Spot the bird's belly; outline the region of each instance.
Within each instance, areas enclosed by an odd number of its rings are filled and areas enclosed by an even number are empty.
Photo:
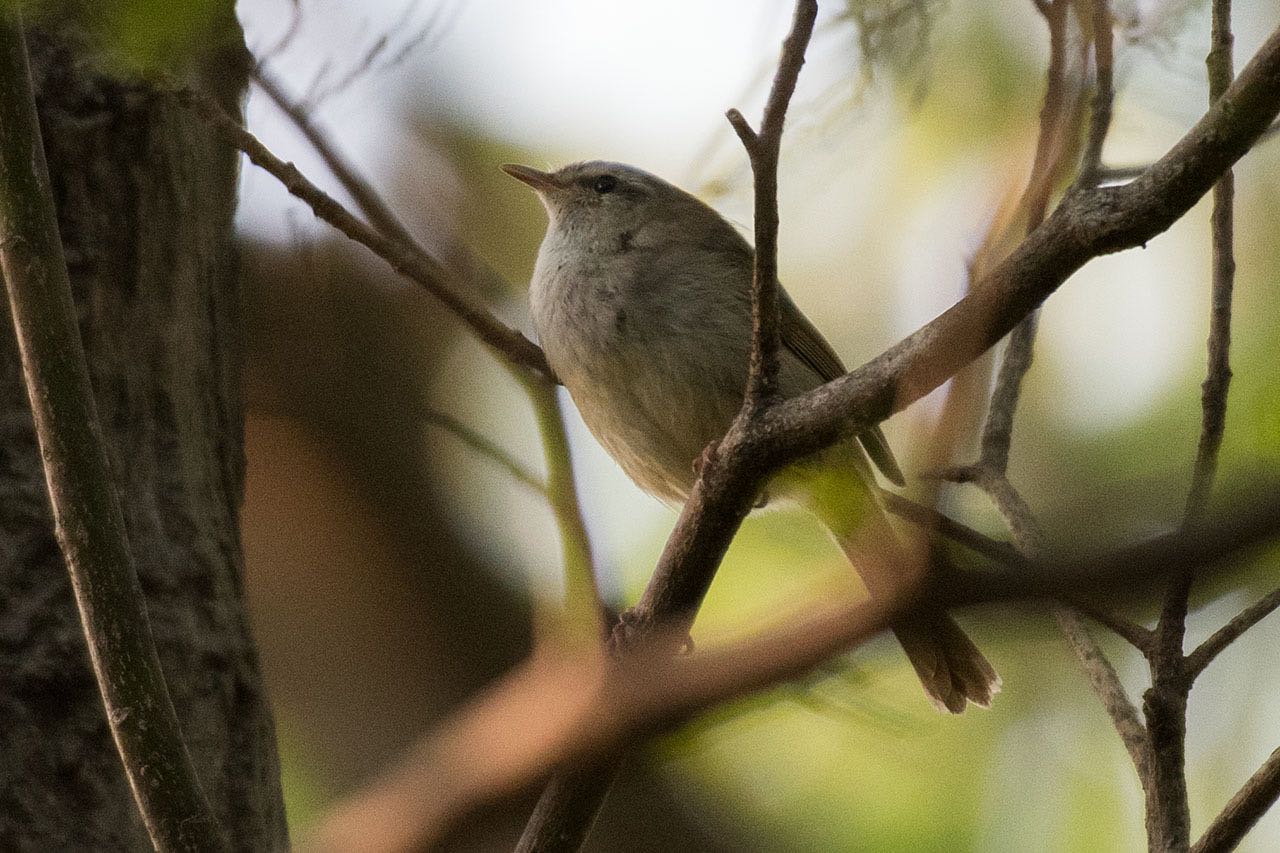
[[[725,434],[741,402],[741,388],[745,381],[745,365],[741,382],[713,373],[704,362],[705,354],[672,346],[669,338],[663,354],[631,345],[624,336],[579,347],[572,357],[553,358],[553,366],[570,392],[588,428],[621,467],[641,488],[670,503],[685,500],[695,480],[694,463],[708,444]]]

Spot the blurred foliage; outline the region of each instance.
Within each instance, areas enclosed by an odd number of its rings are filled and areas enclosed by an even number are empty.
[[[636,809],[631,831],[688,817],[723,839],[729,826],[747,849],[921,851],[1122,851],[1142,848],[1141,797],[1127,755],[1045,612],[1036,605],[1010,605],[959,614],[1006,680],[993,709],[948,719],[932,713],[897,645],[886,637],[800,681],[711,712],[654,746],[652,757],[680,787],[679,807],[660,808],[629,789],[616,790],[608,810]],[[268,264],[249,291],[250,375],[272,404],[317,425],[357,473],[360,494],[388,524],[433,603],[445,588],[444,611],[470,606],[478,625],[430,638],[455,657],[414,687],[432,702],[456,699],[478,657],[489,675],[510,655],[529,608],[520,585],[537,589],[556,566],[552,521],[544,508],[446,437],[424,435],[412,414],[431,404],[463,419],[537,468],[537,448],[523,402],[484,351],[399,286],[369,283],[348,262],[299,252]],[[818,325],[845,330],[841,353],[865,354],[888,333],[867,328],[917,303],[944,307],[951,281],[913,279],[899,268],[923,254],[943,257],[962,279],[969,235],[980,235],[1005,182],[1024,180],[1044,83],[1045,29],[1029,2],[849,0],[831,23],[850,27],[871,82],[850,80],[848,52],[820,60],[842,64],[839,110],[849,110],[852,89],[897,117],[870,143],[837,123],[788,137],[796,159],[830,169],[831,185],[783,211],[784,234],[825,230],[836,206],[873,210],[836,238],[829,259],[783,258],[789,269],[813,273],[806,287],[834,292]],[[1119,264],[1093,263],[1047,304],[1041,341],[1015,428],[1012,472],[1056,545],[1073,553],[1172,528],[1180,519],[1198,432],[1208,262],[1203,208],[1157,240],[1143,257],[1167,312],[1199,318],[1190,330],[1159,327],[1159,340],[1178,335],[1178,345],[1133,412],[1080,388],[1080,366],[1051,332],[1074,299],[1087,323],[1126,310],[1122,297],[1150,284]],[[550,132],[541,151],[485,126],[464,109],[442,108],[436,99],[472,71],[459,66],[403,93],[397,115],[414,144],[395,149],[380,177],[413,224],[433,237],[445,226],[501,273],[512,292],[486,294],[506,317],[523,317],[522,290],[546,221],[538,202],[495,169],[501,161],[558,164],[573,147]],[[1280,192],[1280,142],[1241,168],[1235,369],[1217,507],[1229,504],[1232,484],[1280,467],[1280,300],[1273,285],[1280,272],[1272,199]],[[749,519],[730,550],[693,633],[699,647],[760,630],[821,590],[859,588],[845,561],[812,517],[772,510]],[[1277,633],[1265,622],[1211,668],[1191,699],[1192,826],[1199,830],[1272,747],[1278,734],[1267,712],[1280,694],[1280,676],[1262,665]],[[636,495],[588,438],[576,446],[591,525],[629,544],[600,551],[607,576],[616,568],[627,602],[639,595],[668,533],[671,516]],[[282,720],[294,818],[305,824],[341,751],[321,715],[293,696]],[[1265,548],[1233,570],[1197,585],[1189,641],[1196,642],[1276,580],[1276,553]],[[951,489],[946,509],[996,537],[1005,535],[1000,519],[975,489]],[[1138,654],[1098,632],[1135,698],[1147,675]],[[1123,315],[1114,372],[1133,370],[1146,339],[1124,333],[1141,316]],[[925,403],[887,425],[900,450],[919,440]],[[1161,115],[1162,103],[1128,104],[1122,89],[1118,120],[1142,125]],[[1274,850],[1280,816],[1272,815],[1243,849]],[[1198,265],[1206,274],[1189,286],[1172,274],[1175,265]],[[406,724],[356,700],[351,703],[382,726]],[[643,850],[625,831],[598,849]],[[1150,595],[1125,605],[1139,619],[1155,606]],[[421,637],[407,632],[400,643],[429,658]],[[539,60],[554,63],[573,51],[567,42]],[[1160,71],[1192,79],[1202,72],[1196,65]],[[880,183],[849,184],[848,175],[870,171]],[[783,175],[784,190],[795,187],[799,164]],[[433,559],[441,538],[450,543],[447,560]],[[281,287],[288,266],[299,280]],[[1071,338],[1097,330],[1071,327]],[[1171,243],[1186,251],[1159,255]]]

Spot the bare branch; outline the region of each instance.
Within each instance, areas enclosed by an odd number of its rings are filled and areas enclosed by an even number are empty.
[[[1175,576],[1167,590],[1150,654],[1152,685],[1145,700],[1155,771],[1147,791],[1148,806],[1147,823],[1150,842],[1164,849],[1185,849],[1190,840],[1190,815],[1185,768],[1186,706],[1193,679],[1188,673],[1183,644],[1195,567]],[[1231,306],[1235,266],[1233,250],[1233,172],[1227,168],[1213,188],[1214,204],[1211,220],[1213,254],[1211,307],[1207,375],[1202,388],[1202,426],[1183,523],[1184,527],[1194,525],[1207,506],[1225,425],[1227,396],[1231,374],[1229,362]],[[1211,104],[1219,102],[1227,92],[1233,77],[1232,61],[1231,0],[1214,0],[1212,7],[1211,48],[1206,60]]]
[[[771,451],[763,474],[867,428],[927,394],[1005,335],[1085,263],[1098,256],[1142,245],[1182,216],[1251,147],[1280,111],[1280,30],[1270,35],[1241,75],[1187,135],[1140,178],[1123,186],[1081,189],[1070,193],[1042,225],[950,309],[865,365],[808,393],[773,406],[762,418]]]
[[[1185,677],[1189,680],[1193,680],[1222,652],[1237,639],[1267,616],[1280,607],[1280,589],[1276,589],[1249,607],[1239,613],[1205,640],[1186,657],[1184,668]]]
[[[782,46],[782,52],[758,133],[754,132],[736,109],[728,111],[727,116],[748,154],[754,179],[755,246],[752,294],[753,318],[753,339],[750,370],[744,412],[748,417],[777,399],[781,341],[778,301],[778,269],[777,254],[778,232],[777,172],[785,116],[796,86],[817,16],[817,0],[800,0],[796,3],[792,28]]]
[[[1235,269],[1234,250],[1234,174],[1229,168],[1214,187],[1211,221],[1212,245],[1212,288],[1207,372],[1202,388],[1202,428],[1186,510],[1186,519],[1193,520],[1202,514],[1209,499],[1224,431],[1231,370],[1229,359],[1231,336],[1231,315]],[[1233,37],[1230,24],[1230,1],[1216,0],[1213,5],[1212,46],[1207,58],[1211,101],[1215,101],[1225,93],[1233,78],[1232,53]]]
[[[1135,179],[1150,169],[1153,164],[1148,163],[1139,165],[1107,167],[1100,168],[1097,175],[1099,182],[1114,183],[1119,183]],[[1280,137],[1280,123],[1273,123],[1265,132],[1260,135],[1255,143],[1256,146]]]
[[[817,15],[817,0],[797,0],[791,31],[783,43],[782,54],[758,135],[751,131],[740,114],[733,110],[728,117],[746,146],[755,179],[755,247],[752,296],[753,312],[753,341],[749,379],[742,410],[726,438],[727,458],[721,465],[713,448],[704,455],[697,483],[715,479],[733,490],[744,464],[736,464],[735,440],[753,432],[758,415],[776,402],[780,341],[777,286],[777,166],[785,115],[797,81]],[[577,770],[557,776],[544,792],[516,850],[523,851],[574,850],[581,843],[603,800],[613,773],[605,769]],[[680,561],[665,552],[641,600],[615,632],[615,650],[621,652],[658,622],[678,625],[683,634],[705,595],[719,561],[718,557],[706,572],[684,572]],[[753,502],[757,488],[748,484],[734,495],[737,506],[719,524],[717,548],[721,555]],[[685,513],[699,505],[696,495],[685,504]],[[670,655],[679,646],[662,649]]]
[[[1191,849],[1191,853],[1226,853],[1235,849],[1243,838],[1280,797],[1280,749],[1276,749],[1271,755],[1229,802]]]
[[[1090,634],[1075,611],[1065,607],[1055,607],[1054,612],[1055,619],[1067,639],[1094,691],[1100,699],[1132,760],[1140,778],[1144,780],[1149,777],[1151,761],[1146,731],[1139,717],[1138,711],[1125,692],[1114,667]]]
[[[1092,118],[1082,160],[1079,182],[1082,187],[1097,183],[1103,147],[1110,126],[1114,96],[1113,71],[1113,21],[1108,0],[1090,0],[1091,13],[1090,18],[1091,41],[1093,45],[1095,78]]]
[[[413,281],[439,300],[468,326],[475,336],[517,367],[552,375],[541,350],[517,330],[506,325],[453,286],[448,272],[440,263],[411,243],[403,243],[362,222],[303,175],[293,164],[283,161],[233,119],[215,102],[203,94],[189,90],[175,90],[174,96],[203,119],[226,143],[243,152],[253,163],[271,174],[293,195],[311,207],[316,216],[331,224],[349,238],[367,247],[397,272]]]
[[[105,715],[145,828],[157,851],[215,851],[230,849],[202,788],[183,736],[161,667],[130,548],[95,405],[63,251],[35,105],[25,38],[16,11],[0,13],[0,145],[0,262],[44,470],[59,545],[64,557]]]
[[[896,515],[943,537],[959,543],[973,551],[1007,567],[1016,567],[1028,563],[1022,554],[1007,543],[989,537],[953,519],[934,508],[918,503],[893,492],[881,491],[880,495],[885,508]]]

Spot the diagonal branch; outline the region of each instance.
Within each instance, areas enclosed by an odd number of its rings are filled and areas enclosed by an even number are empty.
[[[1067,597],[1085,590],[1137,596],[1189,562],[1223,568],[1247,550],[1280,535],[1280,495],[1273,489],[1246,496],[1218,523],[1194,532],[1180,532],[1071,562],[1037,562],[1015,569],[960,576],[929,589],[903,589],[895,598],[853,602],[839,595],[822,594],[798,609],[798,615],[746,639],[674,659],[664,650],[679,643],[684,630],[675,625],[657,628],[669,636],[640,646],[607,667],[598,659],[532,657],[432,732],[372,785],[341,804],[322,825],[311,851],[426,849],[452,825],[479,805],[527,788],[552,767],[594,766],[626,745],[686,721],[701,710],[798,677],[875,635],[916,606],[936,608],[1031,597]],[[514,733],[514,737],[493,738],[493,732]]]
[[[1250,778],[1209,826],[1201,837],[1191,848],[1191,853],[1226,853],[1235,849],[1243,838],[1280,797],[1280,749],[1276,749]]]
[[[491,458],[517,480],[545,495],[550,505],[561,537],[567,596],[566,607],[570,625],[579,627],[581,636],[599,637],[605,626],[594,571],[594,561],[576,493],[563,416],[555,394],[553,382],[544,374],[529,379],[514,362],[506,362],[530,398],[540,430],[548,474],[545,486],[490,441],[446,415],[434,413],[427,418],[435,425],[452,432],[473,449]],[[306,106],[291,99],[260,62],[252,69],[253,80],[304,136],[376,231],[407,253],[424,258],[430,257],[380,194],[341,153],[311,117]],[[464,268],[485,278],[488,288],[501,293],[511,289],[497,274],[471,253],[463,251]]]
[[[1280,607],[1280,589],[1276,589],[1235,616],[1186,656],[1184,667],[1184,675],[1189,680],[1193,680],[1223,651],[1244,633]]]
[[[55,534],[64,557],[91,662],[110,729],[145,827],[157,851],[210,851],[230,849],[197,776],[162,671],[109,466],[82,345],[37,118],[24,35],[15,11],[0,12],[0,175],[0,261],[55,524]]]
[[[473,334],[515,366],[552,376],[541,350],[517,330],[506,325],[451,284],[449,274],[439,262],[411,243],[403,243],[361,221],[303,175],[295,166],[280,159],[252,134],[243,128],[209,97],[191,90],[178,90],[173,93],[178,101],[194,111],[228,144],[244,153],[252,162],[272,175],[293,195],[311,207],[316,216],[332,225],[349,238],[367,247],[397,272],[413,281],[439,300],[471,329]]]

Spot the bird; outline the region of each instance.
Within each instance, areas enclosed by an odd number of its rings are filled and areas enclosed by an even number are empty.
[[[535,191],[547,213],[548,223],[530,282],[531,319],[550,366],[567,390],[592,434],[636,485],[668,504],[679,505],[688,497],[696,478],[696,463],[706,447],[722,438],[741,408],[748,379],[752,337],[753,248],[724,217],[692,194],[636,166],[589,160],[548,172],[512,163],[500,168]],[[906,481],[879,426],[784,468],[763,488],[759,501],[788,500],[814,513],[845,553],[872,596],[891,594],[903,565],[902,547],[880,504],[872,464],[892,483],[902,486]],[[986,708],[1002,684],[993,667],[948,614],[934,609],[891,626],[930,699],[939,710],[960,714],[969,703]],[[844,365],[830,344],[779,285],[781,360],[778,386],[783,397],[795,397],[845,373]]]

